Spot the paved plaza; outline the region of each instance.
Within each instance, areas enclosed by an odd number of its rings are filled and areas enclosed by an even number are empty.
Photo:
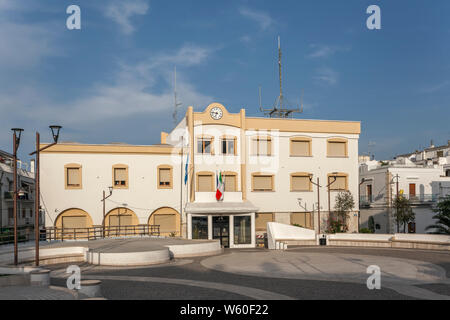
[[[102,280],[102,293],[106,299],[215,299],[226,300],[245,299],[268,300],[319,299],[450,299],[450,255],[446,252],[411,250],[364,248],[325,248],[316,247],[291,249],[287,251],[271,251],[263,249],[227,250],[222,254],[210,257],[203,257],[184,259],[176,259],[164,264],[145,267],[134,267],[118,268],[80,264],[82,272],[82,279],[95,279]],[[381,270],[381,290],[369,290],[366,285],[366,280],[370,276],[366,271],[369,265],[378,265]],[[52,284],[64,286],[67,275],[65,271],[66,265],[52,265]]]

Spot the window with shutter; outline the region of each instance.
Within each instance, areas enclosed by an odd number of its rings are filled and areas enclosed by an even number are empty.
[[[172,168],[170,167],[161,167],[163,168],[158,168],[158,188],[172,188]]]
[[[255,230],[258,231],[266,231],[267,229],[267,223],[269,222],[273,222],[273,214],[271,213],[256,213],[255,226]]]
[[[197,191],[200,192],[212,192],[214,191],[212,186],[213,186],[212,180],[213,178],[212,174],[199,174],[197,177],[198,182]]]
[[[75,164],[68,164],[64,166],[65,174],[65,188],[68,189],[81,189],[82,185],[82,170],[81,165]]]
[[[260,137],[252,139],[252,155],[263,156],[269,156],[271,155],[272,147],[272,143],[271,138],[267,138]]]
[[[271,175],[253,175],[253,191],[273,191],[273,176]]]
[[[347,142],[343,141],[328,141],[328,157],[346,157],[347,155]]]
[[[80,175],[80,169],[78,168],[67,168],[67,185],[70,186],[76,186],[76,187],[80,186],[80,180],[81,182]]]
[[[237,182],[236,184],[237,178],[237,176],[233,174],[225,174],[224,177],[225,188],[225,192],[234,192],[238,191],[236,189]]]
[[[330,175],[328,180],[330,184],[331,182],[330,189],[331,190],[338,191],[343,190],[347,190],[347,176],[342,175],[338,175],[337,177],[336,175],[336,181],[334,181],[334,177]]]
[[[310,177],[307,175],[292,175],[291,178],[291,191],[311,191],[311,186]]]
[[[291,140],[291,156],[311,156],[310,151],[310,146],[311,142],[307,140]]]

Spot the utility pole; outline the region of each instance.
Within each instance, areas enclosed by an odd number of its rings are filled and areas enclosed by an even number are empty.
[[[181,152],[180,171],[180,237],[182,237],[182,229],[183,211],[183,194],[182,196],[183,188],[183,167],[184,147],[184,136],[182,136],[181,139]]]
[[[58,125],[52,125],[48,127],[51,129],[52,135],[54,142],[40,149],[40,136],[39,132],[36,132],[36,150],[29,155],[36,155],[36,159],[35,166],[36,164],[35,173],[35,227],[35,262],[36,266],[39,266],[39,247],[40,235],[39,224],[40,202],[40,152],[41,152],[57,144],[59,137],[59,133],[62,127]]]

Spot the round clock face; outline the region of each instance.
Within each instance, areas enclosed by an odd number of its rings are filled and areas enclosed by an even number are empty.
[[[217,120],[221,119],[223,115],[223,111],[219,107],[215,107],[210,110],[210,115],[213,119]]]

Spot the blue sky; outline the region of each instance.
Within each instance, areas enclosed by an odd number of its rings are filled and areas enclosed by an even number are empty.
[[[213,101],[221,102],[233,113],[245,106],[248,116],[262,116],[258,109],[258,86],[262,86],[264,105],[271,105],[278,94],[277,71],[277,35],[281,36],[283,55],[283,79],[285,96],[292,101],[297,101],[303,88],[305,111],[299,118],[361,121],[360,153],[367,153],[369,141],[375,143],[371,150],[378,159],[385,159],[429,145],[431,139],[437,144],[446,144],[450,137],[450,21],[445,14],[450,11],[450,2],[443,0],[426,1],[410,0],[383,1],[375,0],[242,1],[70,0],[0,0],[0,149],[11,151],[11,127],[25,127],[20,153],[23,159],[33,150],[34,132],[39,129],[43,141],[50,141],[48,124],[57,123],[63,126],[61,140],[88,143],[124,142],[134,144],[158,144],[159,132],[172,130],[173,91],[173,67],[177,66],[178,92],[183,111],[191,104],[197,110],[202,110]],[[81,7],[81,30],[67,30],[66,25],[66,8],[73,3]],[[366,29],[367,7],[373,4],[381,6],[382,30]]]

